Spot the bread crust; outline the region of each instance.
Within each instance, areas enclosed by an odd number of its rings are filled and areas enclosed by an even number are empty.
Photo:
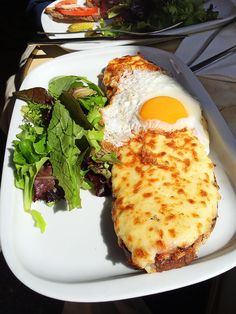
[[[193,260],[197,258],[197,253],[199,249],[205,242],[210,235],[214,228],[216,221],[216,217],[212,223],[212,228],[207,233],[202,235],[191,245],[185,248],[177,248],[172,252],[161,254],[156,254],[155,259],[155,263],[149,266],[150,272],[160,272],[178,268],[191,264]],[[133,262],[131,253],[129,251],[122,240],[118,239],[119,246],[123,249],[127,258],[129,264],[133,267],[137,269],[142,269],[137,265]]]

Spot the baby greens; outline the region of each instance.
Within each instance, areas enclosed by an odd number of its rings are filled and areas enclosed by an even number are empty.
[[[177,23],[182,22],[181,27],[200,23],[216,19],[218,16],[219,12],[215,10],[214,5],[203,0],[148,0],[150,1],[142,0],[124,0],[120,1],[112,0],[101,0],[101,14],[104,19],[101,20],[101,26],[107,29],[111,28],[136,31],[148,31],[161,29]],[[115,37],[119,34],[108,30],[102,34],[105,36],[111,36]]]
[[[15,167],[15,185],[23,190],[25,211],[31,214],[37,227],[44,233],[46,223],[40,213],[32,208],[32,201],[39,199],[44,200],[50,205],[61,198],[65,198],[70,209],[81,207],[80,188],[89,189],[94,188],[97,195],[104,195],[103,191],[108,189],[104,185],[109,186],[111,164],[117,161],[116,154],[103,151],[101,144],[103,137],[103,128],[100,122],[101,118],[100,109],[105,106],[107,100],[100,88],[82,76],[61,76],[53,79],[49,82],[48,91],[40,87],[33,88],[15,93],[16,98],[23,99],[27,103],[21,108],[25,123],[20,126],[21,132],[16,135],[17,139],[13,142],[14,148],[13,159]]]

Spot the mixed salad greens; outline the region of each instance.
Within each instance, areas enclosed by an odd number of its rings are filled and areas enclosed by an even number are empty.
[[[100,23],[102,27],[138,31],[148,31],[161,29],[177,23],[182,22],[181,26],[185,26],[216,19],[218,17],[218,13],[211,3],[206,9],[204,6],[205,0],[152,0],[148,1],[144,0],[124,0],[120,1],[116,0],[94,0],[93,3],[100,7],[102,19]],[[111,36],[118,36],[118,34],[107,31],[102,35]]]
[[[21,131],[13,142],[14,149],[13,160],[15,167],[15,186],[23,190],[24,210],[32,215],[36,226],[44,233],[46,222],[39,211],[32,209],[32,202],[38,200],[44,200],[49,206],[64,198],[67,202],[69,210],[81,207],[80,189],[92,189],[96,195],[101,196],[110,194],[111,164],[118,161],[115,153],[104,151],[101,145],[103,137],[103,127],[101,123],[101,117],[100,108],[104,107],[107,100],[102,90],[84,77],[71,75],[53,78],[49,83],[48,90],[38,87],[15,92],[15,97],[26,102],[22,109],[24,122],[20,127]]]

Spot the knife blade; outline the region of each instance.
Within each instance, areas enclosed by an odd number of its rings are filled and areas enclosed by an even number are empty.
[[[54,39],[42,38],[35,38],[29,41],[28,40],[28,45],[36,45],[40,46],[49,45],[60,45],[70,43],[74,43],[93,42],[98,42],[110,40],[110,41],[125,40],[133,40],[137,41],[137,36],[129,36],[119,37],[118,39],[113,37],[102,37],[98,36],[96,37],[92,37],[72,38],[58,38]],[[187,36],[183,35],[168,35],[162,36],[164,35],[160,36],[156,36],[150,37],[143,36],[145,37],[139,37],[138,39],[145,39],[149,40],[151,39],[155,39],[155,42],[160,42],[169,40],[180,39]]]
[[[207,66],[216,62],[223,58],[230,53],[236,51],[236,45],[233,46],[211,57],[200,62],[199,63],[192,66],[189,68],[194,72],[195,72],[206,67]]]

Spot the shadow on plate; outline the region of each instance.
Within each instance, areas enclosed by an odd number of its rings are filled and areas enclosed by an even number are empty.
[[[111,211],[112,209],[112,198],[108,196],[105,200],[102,212],[101,213],[100,219],[101,232],[103,239],[103,240],[107,247],[107,254],[106,259],[111,260],[113,264],[121,263],[130,268],[133,269],[128,263],[124,253],[122,249],[119,246],[117,237],[115,233],[113,224]]]

